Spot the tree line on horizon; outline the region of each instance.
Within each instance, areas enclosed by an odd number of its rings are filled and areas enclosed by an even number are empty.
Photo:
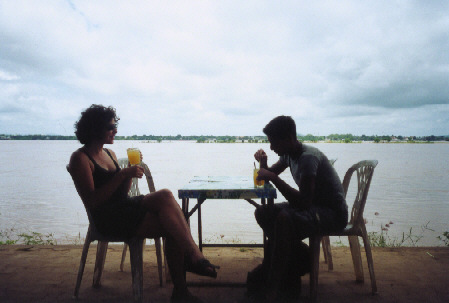
[[[400,141],[449,141],[449,135],[445,136],[416,136],[374,135],[363,135],[359,136],[350,134],[331,134],[327,136],[317,136],[310,134],[305,135],[298,135],[298,140],[311,142],[328,141],[346,142],[363,141],[383,142]],[[265,136],[215,136],[211,135],[189,136],[183,136],[179,134],[175,136],[149,135],[143,135],[121,136],[116,136],[116,140],[132,140],[155,141],[160,142],[166,140],[172,141],[183,140],[190,140],[200,142],[211,142],[211,141],[227,143],[242,142],[268,142],[267,137]],[[0,134],[0,140],[76,140],[76,136],[48,135],[42,135],[38,134],[32,135],[12,135]]]

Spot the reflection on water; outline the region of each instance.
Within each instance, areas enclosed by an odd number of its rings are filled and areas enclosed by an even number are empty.
[[[427,223],[435,232],[426,231],[419,245],[439,245],[436,237],[444,231],[448,231],[449,201],[447,173],[449,169],[449,144],[330,144],[313,144],[327,154],[328,158],[337,158],[335,167],[341,179],[352,164],[364,159],[377,159],[379,163],[375,171],[365,211],[368,231],[380,232],[381,226],[391,222],[389,236],[399,236],[412,230],[415,235],[421,234],[421,227]],[[0,189],[2,196],[0,203],[0,231],[10,228],[53,234],[60,243],[81,234],[83,238],[87,230],[87,218],[83,207],[65,167],[73,151],[81,145],[75,141],[0,141]],[[119,157],[126,157],[126,148],[133,146],[140,148],[152,172],[156,189],[169,188],[177,198],[177,190],[187,183],[193,176],[214,175],[243,175],[252,176],[254,152],[261,147],[266,150],[271,164],[278,158],[270,149],[268,144],[199,144],[192,142],[176,142],[146,143],[135,141],[117,141],[111,147]],[[244,201],[226,200],[209,200],[202,206],[203,230],[203,239],[221,242],[261,242],[262,234],[253,217],[254,207]],[[287,169],[281,176],[291,185],[295,185]],[[192,232],[196,238],[197,222],[195,214],[191,219]],[[143,193],[149,192],[144,181],[139,184]],[[352,206],[353,197],[351,188],[348,197],[348,205]],[[277,202],[285,200],[279,193]]]

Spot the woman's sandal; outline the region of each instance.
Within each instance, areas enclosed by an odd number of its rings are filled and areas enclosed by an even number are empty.
[[[198,275],[211,277],[216,279],[217,275],[216,269],[218,269],[221,267],[212,264],[206,259],[201,259],[194,263],[190,261],[186,260],[185,267],[186,271],[194,273]]]

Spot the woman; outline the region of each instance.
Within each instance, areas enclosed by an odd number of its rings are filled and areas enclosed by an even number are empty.
[[[111,150],[104,148],[104,144],[113,144],[117,129],[118,118],[114,108],[100,105],[92,105],[83,112],[75,125],[77,139],[84,145],[73,153],[70,160],[69,167],[77,190],[86,208],[90,210],[95,225],[100,232],[106,235],[126,237],[130,238],[136,236],[144,238],[166,237],[166,256],[174,286],[171,301],[189,301],[196,302],[200,301],[187,290],[183,269],[205,276],[216,277],[216,266],[206,260],[192,238],[189,227],[181,210],[172,193],[167,188],[147,195],[130,198],[127,194],[130,188],[133,177],[142,178],[144,171],[140,166],[131,166],[123,169],[119,168],[115,153]]]

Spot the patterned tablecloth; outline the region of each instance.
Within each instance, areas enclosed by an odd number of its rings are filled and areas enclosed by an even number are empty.
[[[182,188],[178,190],[178,194],[179,198],[194,198],[203,200],[206,199],[240,199],[263,198],[271,198],[273,199],[277,197],[276,189],[270,183],[266,184],[262,187],[254,187],[253,177],[237,176],[195,176],[189,183]]]

